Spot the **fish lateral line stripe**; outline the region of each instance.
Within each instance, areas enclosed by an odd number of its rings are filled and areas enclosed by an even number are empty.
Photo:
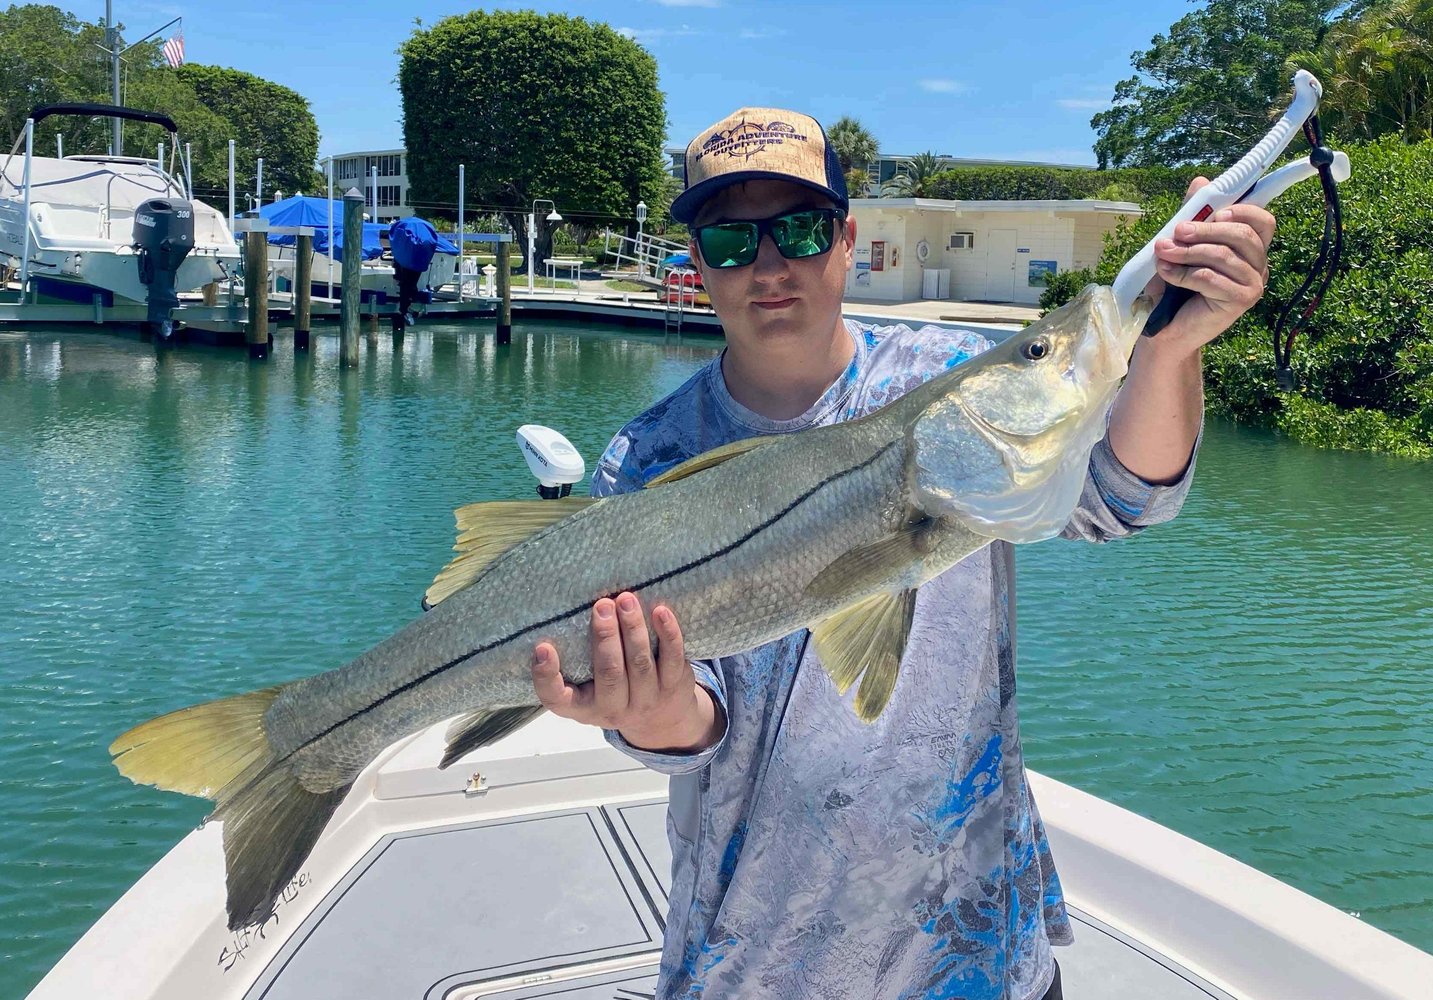
[[[568,619],[587,610],[590,605],[584,604],[574,609],[554,615],[436,666],[419,676],[397,687],[306,740],[274,762],[281,763],[297,753],[375,708],[444,672],[468,660],[518,639],[529,633]],[[626,590],[641,590],[729,554],[778,522],[810,498],[832,483],[864,469],[876,462],[900,442],[891,440],[865,461],[837,472],[816,484],[770,518],[722,548],[650,579],[635,584]],[[617,595],[602,595],[611,598]]]

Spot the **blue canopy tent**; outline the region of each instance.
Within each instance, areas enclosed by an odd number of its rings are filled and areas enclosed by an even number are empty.
[[[323,197],[293,196],[288,198],[262,206],[258,212],[271,226],[282,227],[308,226],[314,228],[313,247],[315,253],[328,254],[329,201]],[[385,224],[364,222],[361,255],[364,260],[378,258],[384,251],[380,238],[386,235],[389,227]],[[341,258],[343,245],[343,201],[335,200],[331,202],[334,240],[333,255],[335,259]],[[297,238],[291,235],[269,234],[268,241],[271,245],[294,246]],[[458,251],[455,244],[438,236],[435,251],[457,255]]]

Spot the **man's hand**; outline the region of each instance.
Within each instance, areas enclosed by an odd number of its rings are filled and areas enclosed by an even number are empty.
[[[1202,347],[1222,334],[1261,297],[1267,277],[1267,249],[1275,231],[1275,217],[1260,207],[1237,205],[1214,212],[1206,222],[1177,224],[1173,238],[1155,241],[1156,275],[1146,290],[1156,301],[1164,294],[1166,282],[1196,293],[1155,337],[1140,337],[1130,362],[1130,372],[1116,399],[1109,426],[1108,440],[1117,458],[1133,473],[1151,484],[1176,483],[1186,472],[1200,428],[1203,409],[1203,388],[1200,358]],[[1209,182],[1198,177],[1190,184],[1186,199]]]
[[[1163,294],[1165,282],[1195,291],[1195,297],[1185,303],[1172,322],[1153,339],[1157,341],[1168,339],[1163,346],[1194,353],[1225,331],[1262,297],[1267,276],[1267,251],[1275,230],[1275,217],[1263,208],[1236,204],[1216,212],[1203,222],[1185,222],[1177,224],[1173,238],[1155,241],[1156,277],[1148,289],[1156,300]],[[1192,180],[1185,199],[1210,182],[1202,177]]]
[[[685,656],[680,628],[671,610],[659,604],[652,612],[652,625],[659,642],[655,663],[647,622],[638,599],[625,591],[614,600],[602,598],[592,608],[590,637],[593,680],[573,686],[561,675],[558,654],[551,642],[537,644],[531,669],[535,691],[543,706],[558,716],[619,731],[628,743],[640,749],[672,753],[696,753],[715,743],[725,731],[725,720],[709,691],[695,682],[693,670]]]

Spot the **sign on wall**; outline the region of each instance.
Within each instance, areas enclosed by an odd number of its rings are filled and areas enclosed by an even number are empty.
[[[869,287],[871,283],[871,270],[872,266],[869,261],[857,261],[855,265],[855,287]]]
[[[1037,260],[1031,259],[1029,263],[1027,283],[1032,287],[1042,287],[1047,285],[1049,277],[1055,275],[1058,271],[1057,261],[1051,260]]]
[[[873,241],[871,245],[871,270],[877,272],[885,270],[885,253],[886,245],[885,241]]]

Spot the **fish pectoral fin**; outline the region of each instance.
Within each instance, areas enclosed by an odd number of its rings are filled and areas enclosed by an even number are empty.
[[[424,608],[430,608],[470,584],[498,557],[545,528],[601,501],[586,497],[568,497],[554,500],[518,501],[499,501],[469,504],[455,511],[458,535],[454,550],[459,554],[440,571],[424,595]]]
[[[781,435],[766,435],[733,442],[710,450],[677,465],[646,483],[646,487],[650,488],[684,479],[698,472],[711,468],[777,440]]]
[[[546,709],[539,705],[475,711],[458,718],[447,728],[446,735],[447,744],[439,766],[440,770],[446,768],[470,751],[494,742],[515,731],[534,719]]]
[[[805,593],[812,598],[829,598],[868,591],[883,586],[889,586],[892,580],[921,559],[929,550],[930,539],[938,521],[914,513],[901,530],[874,543],[846,552],[820,571],[806,586]]]
[[[895,593],[883,592],[865,598],[839,612],[812,628],[812,636],[818,656],[842,696],[859,677],[860,682],[855,701],[856,714],[864,721],[871,722],[879,716],[893,692],[914,614],[916,591],[912,589]]]

